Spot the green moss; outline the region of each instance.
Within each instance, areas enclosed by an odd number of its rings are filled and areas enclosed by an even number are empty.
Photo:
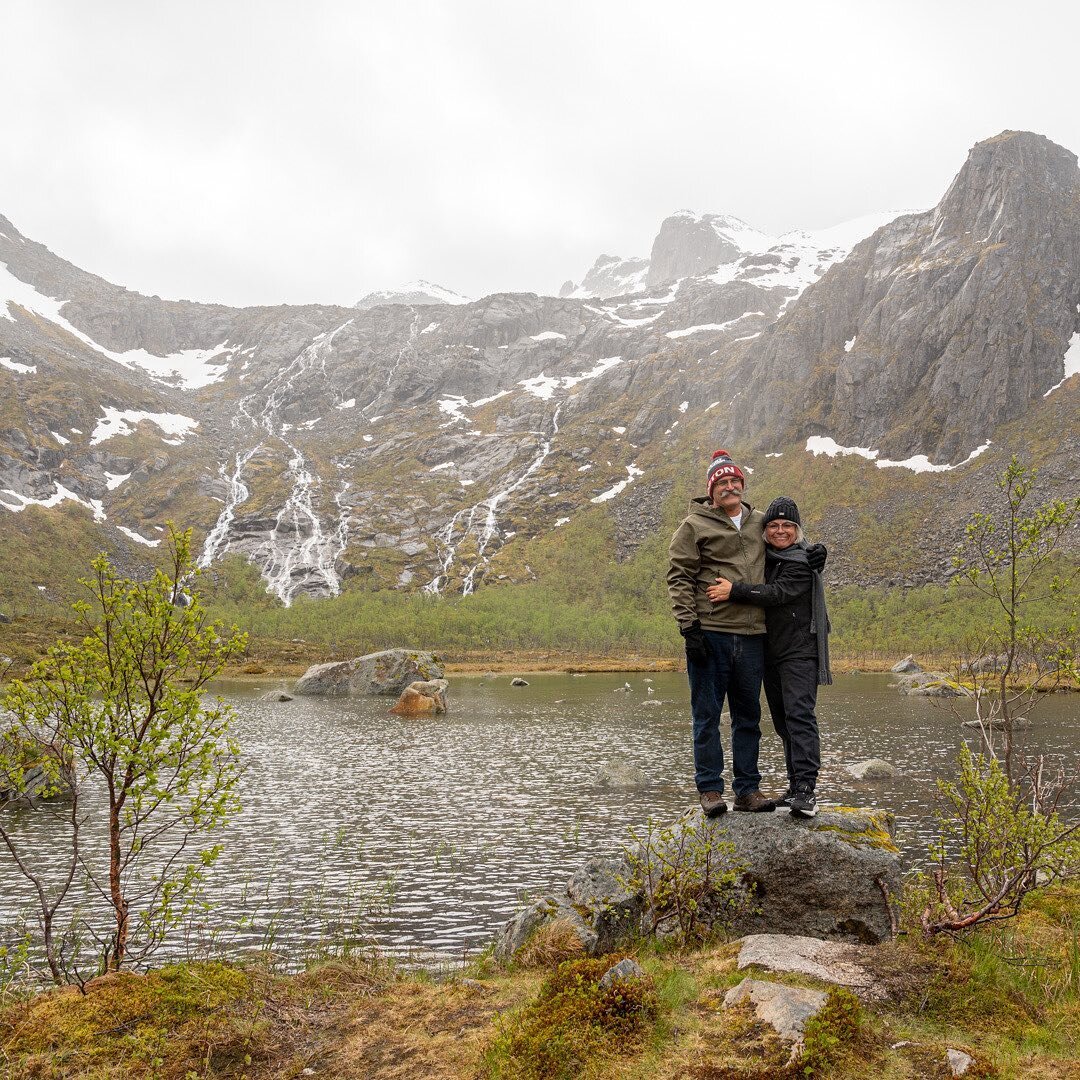
[[[822,823],[814,825],[816,831],[834,833],[837,837],[850,844],[857,847],[878,849],[898,853],[898,849],[893,839],[891,828],[894,820],[892,815],[886,811],[868,811],[855,808],[839,807],[830,809],[829,814],[836,813],[854,816],[857,820],[849,826]]]
[[[658,1013],[658,999],[651,979],[617,980],[602,990],[598,981],[619,957],[565,961],[543,982],[535,999],[503,1021],[502,1028],[482,1060],[486,1076],[519,1080],[561,1080],[579,1076],[589,1063],[605,1057],[622,1056],[643,1044],[646,1033],[652,1028]]]

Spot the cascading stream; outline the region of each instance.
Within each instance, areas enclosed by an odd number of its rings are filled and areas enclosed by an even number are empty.
[[[541,436],[540,451],[526,469],[505,488],[468,508],[457,512],[446,526],[435,537],[444,548],[439,573],[423,590],[431,595],[440,594],[455,563],[460,545],[471,535],[476,535],[477,547],[476,558],[464,575],[461,595],[470,595],[474,592],[476,571],[490,561],[486,554],[489,545],[497,531],[497,511],[500,503],[515,492],[539,470],[550,453],[554,439],[559,431],[558,421],[561,408],[561,402],[556,408],[552,417],[552,430],[550,434],[534,433]],[[458,540],[454,539],[459,524],[465,520]],[[477,525],[478,518],[482,518],[482,523]]]
[[[289,449],[288,476],[292,487],[265,542],[253,553],[269,590],[288,607],[301,589],[333,595],[340,593],[340,580],[335,563],[347,544],[349,515],[341,500],[347,488],[347,484],[333,497],[338,511],[338,523],[331,533],[324,532],[315,501],[321,483],[309,467],[302,451],[286,437],[288,426],[279,418],[283,407],[295,398],[297,385],[315,376],[326,377],[326,361],[336,335],[354,320],[349,319],[332,331],[322,333],[269,381],[262,394],[251,394],[241,400],[232,426],[239,427],[243,419]],[[237,453],[233,473],[227,477],[224,464],[220,473],[228,480],[229,492],[225,507],[207,538],[198,565],[206,566],[229,551],[230,531],[238,507],[251,496],[242,474],[248,462],[265,444],[265,439],[243,453]]]

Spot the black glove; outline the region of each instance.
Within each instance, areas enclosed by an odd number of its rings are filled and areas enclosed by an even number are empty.
[[[687,659],[697,665],[704,665],[708,659],[708,651],[704,634],[699,620],[695,620],[688,628],[680,628],[680,632],[684,638]]]
[[[819,543],[810,545],[806,548],[807,562],[812,570],[819,573],[823,571],[827,558],[827,548],[822,544]]]

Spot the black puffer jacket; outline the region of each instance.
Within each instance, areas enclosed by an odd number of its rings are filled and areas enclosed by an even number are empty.
[[[816,635],[810,631],[813,620],[812,592],[813,574],[802,548],[786,548],[782,561],[766,546],[765,565],[765,584],[751,585],[740,582],[733,582],[730,600],[764,606],[767,632],[766,652],[774,660],[819,657]]]

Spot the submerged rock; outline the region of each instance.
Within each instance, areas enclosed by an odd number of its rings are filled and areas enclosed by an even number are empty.
[[[293,696],[283,691],[277,690],[266,691],[259,700],[270,702],[284,703],[294,700]]]
[[[514,677],[511,681],[511,686],[520,687],[526,687],[530,685],[528,681],[523,678],[519,677]]]
[[[870,759],[847,767],[847,771],[855,780],[872,780],[887,779],[896,776],[898,771],[894,765],[882,759]]]
[[[304,695],[341,696],[352,695],[398,695],[412,682],[441,679],[444,673],[440,659],[432,652],[401,649],[392,649],[359,657],[352,660],[327,663],[312,666],[297,682],[294,692]]]
[[[619,757],[614,759],[601,768],[597,776],[596,781],[600,786],[620,790],[632,790],[640,788],[647,784],[648,777],[644,770]]]

